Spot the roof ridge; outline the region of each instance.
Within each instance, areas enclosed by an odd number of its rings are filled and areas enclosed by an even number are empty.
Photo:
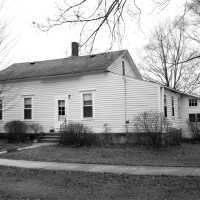
[[[42,60],[36,60],[24,62],[21,62],[13,63],[11,66],[13,65],[24,64],[30,63],[28,64],[35,63],[39,63],[51,61],[55,61],[64,59],[77,58],[89,57],[93,55],[99,55],[118,52],[124,52],[129,50],[125,49],[121,49],[123,50],[108,51],[98,53],[85,55],[74,56],[70,56],[61,58],[50,59]]]

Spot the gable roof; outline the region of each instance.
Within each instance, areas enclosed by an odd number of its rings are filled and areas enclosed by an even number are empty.
[[[33,62],[20,63],[14,64],[4,70],[0,72],[0,82],[6,81],[19,80],[30,79],[34,79],[48,77],[62,76],[64,75],[73,76],[85,74],[102,72],[107,71],[107,68],[119,57],[125,54],[127,54],[128,50],[123,50],[119,51],[115,51],[103,53],[84,56],[73,56],[66,58]]]

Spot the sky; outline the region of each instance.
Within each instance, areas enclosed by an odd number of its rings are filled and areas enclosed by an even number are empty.
[[[54,15],[56,12],[55,0],[6,0],[6,3],[4,7],[4,16],[8,22],[9,26],[9,31],[13,41],[12,48],[10,52],[8,62],[0,68],[2,69],[13,63],[20,62],[35,61],[67,57],[71,55],[71,41],[79,41],[78,34],[75,29],[64,26],[58,27],[53,29],[48,32],[43,32],[39,30],[33,25],[33,21],[44,23],[47,17]],[[144,0],[138,0],[139,5],[142,9],[142,14],[139,27],[137,20],[133,19],[127,20],[126,31],[122,45],[114,48],[113,50],[128,49],[136,63],[142,63],[143,49],[149,38],[149,34],[157,24],[162,23],[166,19],[175,17],[178,13],[182,12],[183,8],[182,6],[183,2],[182,0],[173,0],[169,6],[161,12],[156,11],[152,13],[153,8],[154,8],[150,1]],[[106,38],[102,41],[97,41],[98,52],[102,52],[107,50],[103,44],[107,42]]]

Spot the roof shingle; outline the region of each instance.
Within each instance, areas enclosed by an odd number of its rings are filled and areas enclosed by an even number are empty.
[[[41,61],[35,62],[17,63],[12,65],[4,70],[0,72],[0,81],[5,81],[35,78],[52,76],[63,75],[70,75],[86,73],[93,72],[102,71],[106,71],[109,66],[120,56],[126,52],[128,51],[126,50],[120,50],[122,51],[117,51],[109,52],[98,54],[83,56],[73,56],[66,58],[51,60]]]

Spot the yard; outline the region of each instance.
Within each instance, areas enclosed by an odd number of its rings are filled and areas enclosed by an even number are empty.
[[[103,147],[79,148],[74,148],[59,146],[60,145],[54,146],[40,147],[35,149],[18,152],[9,152],[11,153],[1,155],[0,158],[20,159],[29,160],[46,161],[67,162],[90,163],[114,164],[125,165],[137,165],[170,166],[200,166],[200,144],[188,144],[184,143],[179,146],[174,146],[166,148],[156,150],[151,148],[146,148],[142,146],[138,147],[111,147],[107,148]]]
[[[32,142],[20,143],[8,143],[6,139],[0,139],[0,153],[2,151],[9,150],[13,150],[20,147],[24,147],[32,144],[30,143]]]
[[[85,199],[90,200],[109,200],[113,199],[118,200],[128,199],[141,200],[147,200],[151,199],[158,200],[170,200],[174,199],[179,200],[196,200],[200,199],[200,177],[187,177],[147,176],[130,176],[124,175],[102,174],[75,172],[49,171],[50,170],[34,170],[0,167],[0,199],[9,200],[40,200],[61,200],[72,199],[81,200]]]

